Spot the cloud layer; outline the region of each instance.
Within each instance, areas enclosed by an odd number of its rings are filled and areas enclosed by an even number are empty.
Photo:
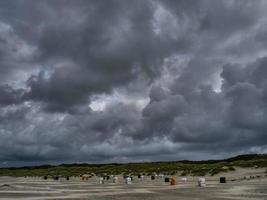
[[[267,153],[267,36],[267,20],[266,11],[267,5],[265,1],[219,1],[215,0],[189,1],[156,0],[146,1],[60,1],[0,1],[0,152],[1,166],[69,162],[115,162],[192,159],[205,159],[220,158],[241,153]]]

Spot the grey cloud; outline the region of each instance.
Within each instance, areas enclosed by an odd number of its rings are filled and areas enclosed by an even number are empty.
[[[170,0],[132,1],[23,1],[4,1],[0,2],[0,149],[2,153],[0,160],[15,163],[35,162],[46,163],[80,161],[99,162],[213,158],[255,151],[266,152],[267,96],[267,68],[265,27],[266,21],[266,3],[262,1],[217,1],[210,0],[196,1],[174,1]],[[91,103],[97,104],[98,110],[92,107]]]
[[[59,11],[51,8],[52,15],[61,19],[55,23],[48,23],[43,25],[38,43],[41,61],[46,63],[55,62],[59,64],[64,60],[70,61],[69,65],[53,71],[45,83],[41,73],[30,80],[28,85],[30,89],[29,98],[40,100],[48,104],[48,110],[63,110],[67,107],[86,102],[86,96],[109,92],[115,87],[126,85],[135,80],[142,74],[148,79],[152,80],[159,75],[162,63],[164,58],[178,52],[182,52],[191,45],[185,44],[183,38],[175,39],[156,35],[152,26],[154,7],[151,2],[143,2],[139,1],[135,3],[129,2],[118,3],[115,1],[107,2],[91,2],[79,4],[73,7],[72,3],[66,5],[65,10],[59,9]],[[72,19],[81,17],[81,22],[71,21]],[[86,7],[89,12],[84,12]],[[63,98],[69,102],[64,102]],[[66,14],[61,17],[62,13]]]
[[[12,88],[11,86],[7,85],[1,85],[0,88],[0,105],[3,106],[4,106],[12,104],[17,104],[21,102],[22,101],[22,97],[24,92],[22,89],[17,89],[17,90]]]
[[[179,85],[179,90],[173,90],[174,94],[162,95],[162,89],[158,87],[159,94],[155,95],[155,87],[152,88],[150,97],[152,103],[154,95],[157,100],[154,104],[150,103],[143,111],[145,115],[143,120],[144,124],[139,132],[142,133],[149,133],[149,137],[157,132],[159,137],[169,137],[173,141],[186,144],[187,148],[200,148],[204,144],[218,143],[217,149],[227,146],[232,149],[244,148],[253,145],[263,145],[262,139],[265,138],[266,122],[266,98],[265,89],[266,85],[261,83],[266,83],[264,63],[265,58],[261,58],[252,63],[250,63],[246,66],[225,65],[221,74],[223,81],[223,87],[221,92],[214,92],[211,86],[198,85],[194,84],[190,93],[185,93],[183,89],[187,88],[189,84],[184,84],[184,79],[177,79],[174,84]],[[184,103],[181,104],[182,112],[179,112],[179,107],[169,107],[166,99],[170,100],[177,95],[181,95]],[[188,74],[187,70],[191,68],[186,68],[185,72],[189,77],[194,76],[194,72]],[[177,103],[179,102],[176,98],[173,102]],[[140,134],[145,138],[146,134]],[[147,116],[151,116],[148,121]],[[191,78],[186,79],[191,81]]]

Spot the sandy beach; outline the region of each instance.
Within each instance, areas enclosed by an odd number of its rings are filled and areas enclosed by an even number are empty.
[[[229,173],[206,177],[206,187],[198,187],[197,184],[198,177],[188,177],[188,182],[182,182],[181,177],[176,176],[177,184],[172,186],[164,182],[164,179],[160,178],[153,180],[149,177],[145,177],[145,180],[142,181],[135,176],[131,185],[125,185],[124,181],[122,176],[119,176],[118,183],[114,184],[111,180],[105,182],[105,184],[100,184],[98,176],[91,178],[87,181],[81,181],[79,177],[71,177],[69,181],[62,177],[57,181],[51,179],[45,180],[41,177],[0,177],[0,199],[6,200],[10,199],[33,200],[60,199],[85,199],[100,200],[113,199],[130,200],[143,199],[170,200],[179,199],[183,200],[196,199],[200,200],[209,199],[239,199],[262,200],[267,199],[267,179],[264,173],[265,169],[238,169],[237,171]],[[224,176],[228,179],[226,184],[219,183],[219,177]]]

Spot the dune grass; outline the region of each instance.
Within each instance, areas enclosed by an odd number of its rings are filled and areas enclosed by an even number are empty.
[[[254,154],[252,155],[244,155],[224,160],[193,161],[184,161],[162,162],[140,163],[114,164],[64,164],[56,166],[47,165],[41,166],[32,167],[10,168],[0,168],[0,176],[13,176],[17,177],[24,176],[78,176],[82,174],[94,174],[98,175],[109,174],[109,175],[126,174],[137,175],[142,174],[147,175],[151,175],[155,173],[159,174],[172,175],[176,174],[184,176],[190,175],[193,176],[215,175],[222,172],[232,171],[235,170],[235,167],[267,167],[267,155],[258,155]]]

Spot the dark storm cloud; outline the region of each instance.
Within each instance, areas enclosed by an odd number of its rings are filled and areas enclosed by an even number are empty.
[[[266,28],[267,20],[265,12],[267,6],[265,1],[219,1],[215,0],[189,1],[156,0],[150,1],[21,1],[0,1],[0,147],[1,153],[0,160],[14,163],[37,162],[64,162],[79,161],[102,162],[118,162],[144,160],[154,160],[216,158],[239,153],[266,152],[267,108],[267,81]]]
[[[56,9],[51,5],[48,5],[49,9],[52,6],[51,11],[59,20],[45,24],[41,27],[40,37],[38,43],[41,61],[59,63],[65,60],[70,63],[62,67],[52,71],[44,84],[44,77],[40,74],[31,78],[35,81],[28,81],[30,90],[29,97],[45,102],[50,110],[59,110],[66,109],[74,105],[86,102],[89,95],[97,93],[107,93],[114,87],[124,85],[137,78],[140,74],[144,74],[148,79],[153,79],[160,74],[160,69],[164,58],[180,51],[182,51],[191,46],[182,38],[174,38],[164,37],[155,34],[153,27],[153,18],[155,5],[148,1],[147,2],[139,1],[135,3],[129,1],[125,2],[110,1],[108,2],[92,2],[79,4],[75,6],[68,2],[65,7]],[[67,100],[64,96],[68,96]]]
[[[4,105],[17,104],[21,102],[23,94],[23,90],[16,90],[11,87],[8,85],[1,85],[0,88],[0,95],[1,93],[0,100],[0,105]]]

